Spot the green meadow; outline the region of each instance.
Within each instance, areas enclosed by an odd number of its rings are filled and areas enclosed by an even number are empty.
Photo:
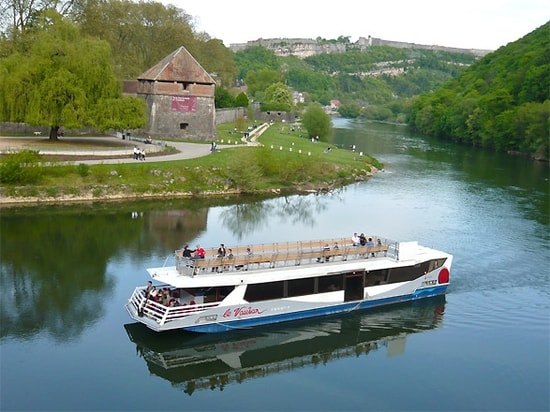
[[[54,201],[69,198],[106,198],[194,196],[236,193],[295,192],[329,190],[368,177],[374,168],[380,169],[382,165],[366,154],[362,156],[349,150],[333,146],[325,142],[312,142],[305,133],[284,123],[274,123],[258,138],[259,146],[250,146],[241,140],[242,130],[234,131],[238,124],[228,123],[219,126],[217,144],[221,149],[212,154],[194,159],[160,162],[161,157],[149,157],[145,162],[89,165],[77,162],[43,165],[49,160],[30,150],[3,157],[0,164],[0,177],[3,196],[14,198],[37,197]],[[174,151],[168,140],[166,150]],[[239,121],[239,129],[247,128]]]

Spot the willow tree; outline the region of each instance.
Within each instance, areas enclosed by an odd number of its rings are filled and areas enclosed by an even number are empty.
[[[121,84],[114,75],[110,62],[110,48],[106,42],[81,36],[79,28],[53,10],[43,13],[32,30],[25,34],[31,37],[30,47],[19,50],[0,60],[0,121],[22,122],[35,126],[50,126],[49,140],[57,140],[59,128],[80,128],[89,126],[104,130],[118,124],[112,113],[120,113],[125,116],[124,121],[128,128],[142,127],[147,122],[143,102],[135,98],[123,97]],[[128,107],[135,107],[135,110],[120,110]]]

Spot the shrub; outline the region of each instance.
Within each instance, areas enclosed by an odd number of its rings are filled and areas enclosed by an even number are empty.
[[[43,169],[40,163],[40,156],[38,151],[24,150],[19,152],[8,155],[0,166],[0,183],[19,185],[33,184],[39,182],[43,175]]]
[[[78,164],[77,169],[78,174],[82,177],[87,177],[89,174],[89,169],[90,169],[89,165],[83,163],[79,163],[81,164]]]

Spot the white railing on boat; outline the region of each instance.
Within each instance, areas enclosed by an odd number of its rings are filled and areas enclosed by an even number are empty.
[[[138,316],[145,316],[155,321],[161,326],[169,322],[184,318],[190,315],[203,312],[207,309],[218,305],[219,302],[172,306],[166,306],[151,299],[145,299],[145,287],[136,287],[129,302],[135,309]]]
[[[183,256],[183,250],[175,250],[176,268],[179,274],[194,276],[204,271],[209,272],[220,272],[237,270],[241,269],[250,270],[329,262],[337,260],[345,261],[375,257],[380,255],[396,257],[397,250],[396,243],[377,237],[372,237],[374,246],[354,246],[349,239],[345,238],[312,241],[260,244],[249,246],[239,246],[232,249],[233,256],[218,257],[216,249],[210,249],[206,251],[206,257],[202,259],[194,259]]]

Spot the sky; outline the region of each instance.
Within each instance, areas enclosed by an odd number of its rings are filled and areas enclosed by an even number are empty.
[[[277,0],[273,1],[255,0],[160,0],[165,4],[171,4],[183,10],[192,17],[197,31],[208,33],[211,37],[220,39],[228,47],[234,43],[243,43],[261,38],[316,38],[335,39],[341,36],[349,37],[353,43],[360,37],[369,37],[421,44],[472,49],[495,50],[526,35],[550,20],[550,0],[332,0]]]

